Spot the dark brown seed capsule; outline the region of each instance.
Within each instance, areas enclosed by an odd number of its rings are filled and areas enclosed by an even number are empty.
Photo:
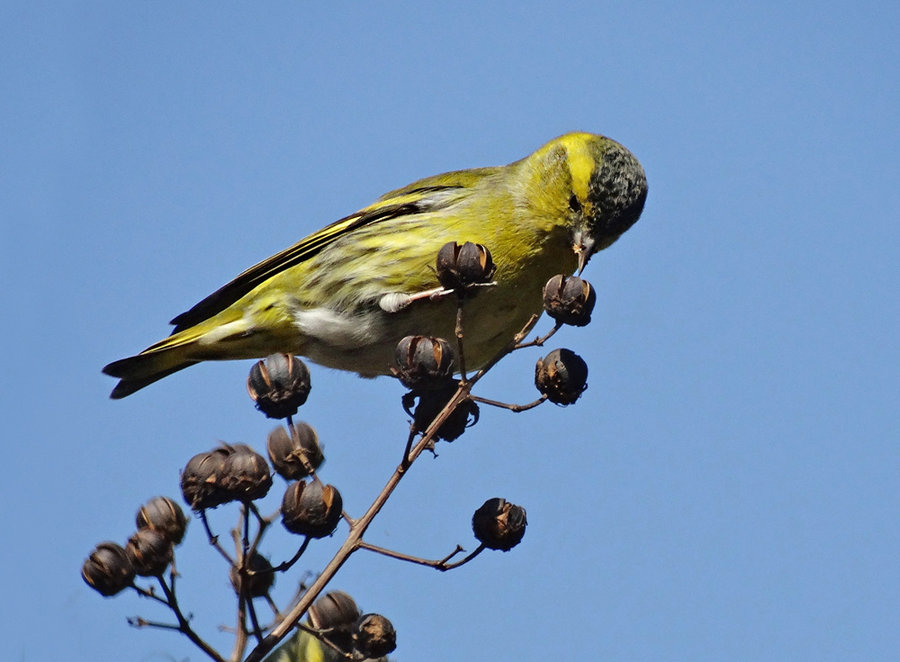
[[[485,246],[471,242],[466,242],[461,245],[455,242],[448,242],[439,250],[436,262],[436,270],[439,282],[446,289],[461,292],[474,285],[490,282],[496,269],[489,250]]]
[[[553,318],[561,323],[576,326],[586,326],[590,321],[592,312],[596,302],[596,293],[588,282],[575,276],[556,275],[549,280],[543,289],[543,305],[546,312]]]
[[[519,543],[523,537],[527,523],[525,508],[512,504],[501,498],[494,498],[486,501],[474,514],[472,524],[475,537],[489,549],[508,551]]]
[[[456,392],[457,388],[452,382],[448,387],[438,390],[411,392],[405,394],[401,401],[405,411],[413,418],[414,426],[417,431],[424,432],[431,424]],[[463,434],[467,428],[477,423],[480,413],[478,405],[473,400],[463,400],[450,414],[438,430],[435,439],[440,440],[453,441]]]
[[[82,568],[82,578],[92,588],[107,597],[114,595],[131,585],[135,577],[135,571],[124,549],[119,545],[113,542],[102,542],[96,547],[85,561]]]
[[[329,630],[327,638],[344,652],[349,654],[353,648],[352,635],[354,626],[360,616],[360,611],[355,602],[347,593],[340,591],[330,591],[315,601],[308,611],[308,619],[310,626],[318,630]]]
[[[155,530],[167,537],[174,544],[179,544],[184,536],[187,523],[187,519],[183,511],[175,501],[167,497],[160,496],[152,499],[141,507],[136,516],[136,524],[138,529],[147,528]]]
[[[303,361],[289,354],[274,354],[253,365],[248,378],[247,386],[249,395],[255,402],[257,408],[269,418],[284,418],[295,415],[298,408],[306,402],[311,387],[309,370]]]
[[[173,546],[166,536],[152,529],[144,528],[137,531],[129,540],[125,548],[125,552],[137,575],[144,576],[154,576],[162,574],[173,559]]]
[[[269,458],[276,472],[287,480],[296,480],[306,477],[319,468],[324,460],[324,456],[315,431],[310,425],[299,421],[293,425],[292,435],[283,427],[274,428],[268,436],[267,447]]]
[[[587,387],[588,368],[582,358],[568,349],[556,349],[543,358],[537,361],[535,373],[535,385],[542,394],[546,395],[548,400],[556,404],[567,405],[574,403]]]
[[[248,501],[261,498],[266,495],[272,484],[272,480],[268,464],[264,457],[245,444],[235,444],[226,447],[231,451],[225,460],[221,476],[218,482],[219,487],[231,500]]]
[[[243,575],[245,595],[249,597],[264,597],[274,584],[275,574],[270,562],[258,552],[254,552],[249,561],[248,568],[249,572]],[[238,567],[232,566],[229,575],[232,584],[236,592],[240,592],[241,588],[240,584],[242,576]]]
[[[405,387],[414,390],[432,389],[444,387],[452,380],[454,356],[450,345],[445,339],[415,335],[405,337],[398,343],[395,353],[395,362],[392,371]]]
[[[354,627],[353,638],[354,648],[368,658],[376,658],[384,656],[396,649],[396,632],[391,622],[385,617],[379,614],[364,614],[359,618]]]
[[[221,489],[221,478],[224,472],[225,462],[230,452],[225,446],[208,452],[197,454],[189,460],[181,474],[181,486],[183,497],[192,510],[197,511],[215,507],[230,500],[230,496]]]
[[[331,485],[323,485],[317,481],[300,481],[288,485],[282,504],[282,523],[288,531],[313,538],[321,538],[331,535],[342,517],[342,499],[337,489]]]

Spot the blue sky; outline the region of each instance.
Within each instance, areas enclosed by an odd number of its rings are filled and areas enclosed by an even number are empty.
[[[397,3],[331,5],[29,2],[0,7],[2,241],[5,454],[3,575],[8,606],[0,630],[11,660],[204,660],[188,641],[168,632],[132,630],[125,616],[167,617],[156,605],[127,595],[105,601],[82,585],[79,565],[97,541],[127,539],[137,506],[157,493],[178,496],[178,470],[190,456],[225,440],[263,448],[271,423],[255,412],[243,388],[250,361],[198,366],[118,403],[106,399],[113,382],[99,368],[167,334],[166,322],[248,266],[398,186],[444,170],[508,163],[571,129],[604,133],[628,145],[648,171],[650,194],[642,220],[586,270],[600,294],[592,325],[556,336],[588,361],[591,386],[578,405],[517,414],[491,410],[458,441],[417,464],[370,531],[370,542],[433,558],[472,542],[468,519],[485,498],[502,496],[526,507],[530,525],[522,545],[445,574],[359,553],[333,584],[391,619],[400,633],[396,660],[892,660],[900,649],[898,326],[900,23],[895,3],[462,3],[436,10]],[[300,417],[316,426],[327,450],[322,477],[340,488],[348,512],[361,513],[396,465],[406,433],[398,383],[371,381],[313,366],[313,392]],[[215,628],[233,620],[225,573],[194,522],[179,553],[182,599],[202,632],[223,649],[231,640]],[[498,367],[479,394],[529,402],[535,353],[521,353]],[[264,550],[276,561],[291,556],[294,539],[274,529]],[[304,567],[320,568],[339,540],[313,545]],[[280,578],[275,597],[285,604],[302,573]],[[224,534],[235,519],[225,510],[212,518]],[[281,493],[276,488],[264,503],[274,510]]]

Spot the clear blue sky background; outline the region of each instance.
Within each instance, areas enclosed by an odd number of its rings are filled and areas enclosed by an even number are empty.
[[[128,615],[167,619],[159,606],[129,595],[106,601],[82,585],[79,566],[96,542],[127,539],[137,505],[157,493],[178,496],[178,470],[190,456],[225,440],[262,447],[273,424],[254,411],[243,389],[250,361],[195,367],[120,403],[106,399],[113,382],[99,368],[166,335],[166,322],[245,268],[396,186],[440,171],[510,162],[567,130],[605,132],[633,149],[649,173],[650,195],[642,221],[587,269],[600,294],[593,325],[557,336],[591,365],[590,388],[577,406],[518,414],[490,410],[463,438],[417,465],[371,530],[371,542],[434,558],[471,543],[470,513],[488,497],[503,496],[527,507],[530,525],[522,546],[445,575],[372,556],[356,555],[335,582],[368,609],[389,615],[399,631],[398,661],[515,660],[896,660],[900,649],[900,422],[898,390],[900,23],[896,2],[465,3],[427,10],[416,4],[253,3],[4,3],[0,10],[1,236],[4,449],[2,577],[6,601],[0,632],[8,660],[202,660],[203,655],[175,633],[129,629]],[[360,514],[395,466],[406,434],[398,384],[313,368],[314,391],[301,416],[318,428],[328,456],[322,476],[342,489],[348,512]],[[225,648],[231,639],[215,627],[233,620],[224,570],[194,522],[179,555],[182,599],[200,631]],[[516,401],[531,400],[533,352],[501,364],[480,394]],[[289,557],[297,542],[277,527],[265,546],[274,561]],[[337,538],[314,546],[304,566],[316,570],[338,544]],[[285,604],[301,572],[281,578],[276,598]],[[212,518],[223,534],[234,519],[228,510]],[[279,488],[264,503],[275,509]]]

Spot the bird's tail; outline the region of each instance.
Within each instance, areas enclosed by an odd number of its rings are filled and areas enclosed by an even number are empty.
[[[190,358],[196,347],[198,338],[188,329],[153,345],[137,355],[112,362],[103,368],[103,373],[121,379],[109,395],[113,399],[121,399],[164,377],[197,363],[200,359]]]
[[[123,398],[171,374],[204,360],[236,358],[247,358],[261,355],[254,343],[254,334],[249,331],[249,325],[240,315],[232,314],[225,318],[218,316],[177,332],[149,347],[137,355],[112,362],[103,368],[103,373],[121,379],[109,396],[114,399]]]

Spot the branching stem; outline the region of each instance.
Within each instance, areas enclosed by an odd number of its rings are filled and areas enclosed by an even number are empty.
[[[319,575],[286,614],[283,620],[248,655],[244,662],[259,662],[292,630],[351,555],[363,546],[362,538],[372,521],[382,508],[412,464],[425,450],[433,446],[438,431],[455,409],[470,396],[471,389],[491,367],[508,354],[516,349],[538,321],[540,315],[533,315],[519,333],[492,359],[470,379],[460,382],[456,391],[425,431],[419,440],[415,443],[415,430],[411,431],[404,457],[366,512],[351,525],[346,539]],[[455,564],[445,564],[444,569],[454,568],[470,560],[482,551],[482,545],[468,556]]]

